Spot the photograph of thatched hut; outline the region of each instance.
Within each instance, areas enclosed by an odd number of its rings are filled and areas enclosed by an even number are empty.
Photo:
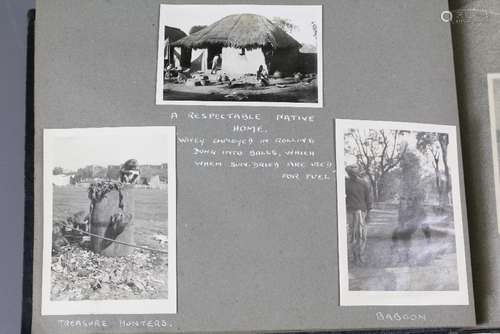
[[[246,104],[318,107],[322,106],[321,55],[321,6],[193,5],[161,5],[160,21],[159,58],[158,65],[157,104],[181,103],[186,104]]]

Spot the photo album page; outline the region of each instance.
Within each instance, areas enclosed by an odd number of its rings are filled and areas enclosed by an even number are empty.
[[[441,13],[448,10],[448,1],[390,0],[365,1],[287,0],[245,2],[241,0],[200,1],[124,0],[38,0],[36,12],[34,234],[32,330],[34,334],[295,331],[392,328],[469,327],[475,325],[473,289],[450,23],[443,21]]]
[[[470,238],[477,320],[478,324],[489,327],[500,327],[500,240],[500,70],[500,50],[497,46],[500,35],[500,3],[496,1],[459,1],[450,2],[450,20],[452,31],[457,82],[457,93],[459,105],[461,126],[463,137],[462,145],[464,154],[465,182],[468,195],[468,212],[470,219]]]

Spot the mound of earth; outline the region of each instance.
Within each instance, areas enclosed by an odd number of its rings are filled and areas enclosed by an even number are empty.
[[[160,299],[167,298],[167,254],[137,249],[131,255],[124,257],[106,257],[85,249],[78,245],[71,244],[62,247],[57,254],[52,255],[51,274],[51,300],[57,301],[92,300],[143,299]]]

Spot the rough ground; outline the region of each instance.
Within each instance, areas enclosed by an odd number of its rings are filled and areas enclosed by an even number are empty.
[[[76,245],[65,246],[61,253],[52,256],[52,271],[51,300],[95,300],[130,299],[150,299],[167,298],[166,278],[167,266],[167,256],[159,253],[155,254],[147,251],[139,250],[126,257],[116,258],[104,257]]]
[[[251,85],[246,85],[229,87],[227,84],[221,84],[215,83],[205,86],[190,87],[180,83],[166,82],[164,86],[164,100],[183,100],[206,101],[255,101],[260,102],[264,101],[271,102],[287,102],[314,103],[318,103],[318,89],[317,80],[315,79],[310,82],[296,82],[292,79],[286,78],[281,79],[270,79],[270,86],[264,87],[258,87]],[[247,81],[256,82],[255,76]]]
[[[453,223],[448,221],[446,216],[427,216],[427,221],[431,227],[431,241],[425,239],[421,231],[416,232],[406,248],[402,243],[393,246],[391,238],[392,231],[397,225],[397,210],[373,210],[371,220],[368,226],[368,238],[364,265],[360,266],[349,264],[349,288],[353,291],[367,290],[374,291],[441,291],[458,289],[457,262],[453,229]]]
[[[58,253],[54,253],[52,257],[51,276],[51,300],[86,300],[123,299],[154,299],[167,298],[167,254],[149,252],[138,248],[130,256],[117,258],[106,257],[96,254],[77,244],[72,244],[62,248]],[[137,189],[136,193],[135,232],[135,243],[144,246],[155,249],[167,250],[167,242],[160,242],[157,236],[167,236],[167,191],[154,189]],[[63,187],[54,187],[54,220],[64,219],[76,212],[89,209],[89,201],[87,197],[87,189],[83,187],[67,186]]]

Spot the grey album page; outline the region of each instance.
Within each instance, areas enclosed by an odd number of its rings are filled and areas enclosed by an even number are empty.
[[[266,0],[174,1],[146,0],[41,0],[37,1],[35,75],[35,227],[33,289],[33,334],[288,331],[391,328],[468,327],[475,325],[474,304],[451,34],[447,1],[391,0],[363,1],[340,0],[328,1]]]
[[[500,50],[498,46],[500,35],[500,4],[496,1],[456,1],[451,3],[450,15],[452,29],[457,80],[458,98],[463,137],[468,139],[463,141],[465,174],[469,213],[473,271],[478,323],[482,325],[493,326],[500,326],[500,259],[498,255],[500,251],[499,198],[499,180],[498,147],[500,116],[499,112],[500,102],[499,74],[500,70]]]

